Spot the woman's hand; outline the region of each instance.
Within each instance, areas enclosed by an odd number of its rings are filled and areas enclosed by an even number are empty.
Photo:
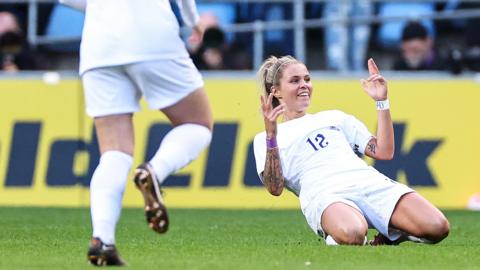
[[[277,130],[277,118],[285,111],[284,106],[286,105],[282,104],[274,108],[272,104],[273,97],[273,93],[269,93],[268,97],[261,95],[261,106],[264,118],[267,142],[266,157],[264,169],[261,175],[263,184],[272,195],[279,196],[283,192],[285,181],[283,175],[279,152],[278,147],[268,147],[268,140],[276,140]]]
[[[394,136],[393,125],[389,109],[383,109],[379,110],[377,109],[378,120],[377,125],[377,135],[369,141],[365,150],[365,154],[368,156],[378,160],[389,160],[393,158],[395,148],[394,143]],[[387,82],[379,73],[379,71],[373,59],[368,59],[368,66],[370,77],[366,80],[361,80],[362,87],[368,95],[377,101],[387,100]]]
[[[277,120],[280,115],[284,113],[285,109],[285,105],[281,104],[273,109],[272,101],[273,97],[273,93],[271,93],[266,97],[262,95],[261,98],[261,106],[264,118],[266,134],[267,138],[272,139],[270,138],[275,138],[277,134]]]
[[[361,84],[365,92],[376,101],[381,101],[387,99],[387,91],[388,93],[387,81],[380,75],[379,70],[372,58],[368,59],[368,68],[370,76],[367,80],[361,79]]]

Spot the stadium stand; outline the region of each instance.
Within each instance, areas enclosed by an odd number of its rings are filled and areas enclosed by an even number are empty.
[[[221,69],[253,69],[268,55],[277,55],[292,54],[304,61],[313,69],[328,69],[328,62],[325,48],[330,47],[323,37],[332,24],[344,23],[347,25],[370,24],[370,34],[363,43],[367,48],[366,56],[375,56],[383,67],[392,68],[395,57],[399,51],[401,32],[406,21],[422,17],[422,22],[436,42],[440,53],[452,57],[460,55],[459,65],[464,67],[456,70],[476,70],[476,42],[471,40],[475,35],[464,37],[462,33],[470,33],[476,26],[470,18],[480,18],[480,10],[475,3],[463,3],[459,1],[444,1],[438,0],[414,2],[394,1],[371,1],[375,7],[372,15],[365,18],[357,15],[342,17],[325,15],[329,0],[300,0],[296,1],[278,0],[265,1],[243,0],[204,1],[198,0],[199,13],[211,13],[217,17],[219,28],[222,32],[225,45],[231,53],[225,54],[227,63],[241,63],[223,65]],[[78,62],[78,48],[83,19],[83,14],[57,4],[55,0],[40,0],[36,1],[12,0],[5,4],[0,4],[0,10],[5,9],[14,10],[19,16],[29,42],[41,52],[47,53],[58,61],[52,61],[53,67],[75,70]],[[358,69],[358,65],[347,66],[346,71]],[[354,38],[350,38],[348,47],[357,42]],[[355,0],[346,2],[354,8]]]

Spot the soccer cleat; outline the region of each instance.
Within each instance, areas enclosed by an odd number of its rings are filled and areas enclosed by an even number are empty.
[[[146,163],[137,167],[134,173],[134,181],[136,186],[140,191],[144,197],[145,209],[144,207],[145,215],[148,224],[151,229],[158,233],[164,233],[168,230],[169,222],[167,212],[162,197],[159,185],[152,168],[150,164]]]
[[[369,245],[374,245],[372,246],[381,245],[397,245],[401,242],[393,241],[392,241],[382,234],[380,233],[379,233],[373,237],[375,238],[374,239],[369,241],[368,244]]]
[[[91,241],[87,256],[89,263],[95,266],[122,266],[126,265],[119,255],[115,245],[107,245],[102,242],[99,238],[93,238]]]
[[[430,244],[431,242],[425,239],[416,237],[411,235],[407,235],[406,233],[403,233],[398,239],[393,241],[389,239],[385,236],[380,233],[373,237],[375,238],[367,243],[370,245],[398,245],[403,242],[408,241],[416,243],[421,243]]]

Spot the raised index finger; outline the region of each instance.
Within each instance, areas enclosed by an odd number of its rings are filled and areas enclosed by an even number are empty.
[[[379,74],[379,70],[377,66],[372,58],[371,57],[368,61],[368,67],[369,73],[370,75]]]

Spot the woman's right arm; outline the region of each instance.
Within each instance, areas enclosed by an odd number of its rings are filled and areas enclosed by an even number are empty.
[[[264,118],[266,133],[266,138],[267,150],[264,170],[262,174],[262,181],[264,185],[271,194],[278,197],[282,192],[284,187],[284,180],[278,146],[276,141],[277,129],[277,119],[284,111],[284,105],[282,104],[274,108],[272,105],[273,94],[271,94],[266,98],[261,95],[261,101]]]
[[[279,196],[282,192],[284,187],[284,181],[282,169],[279,155],[278,146],[277,148],[267,149],[267,152],[265,166],[262,176],[263,182],[265,186],[270,193],[275,196]]]

